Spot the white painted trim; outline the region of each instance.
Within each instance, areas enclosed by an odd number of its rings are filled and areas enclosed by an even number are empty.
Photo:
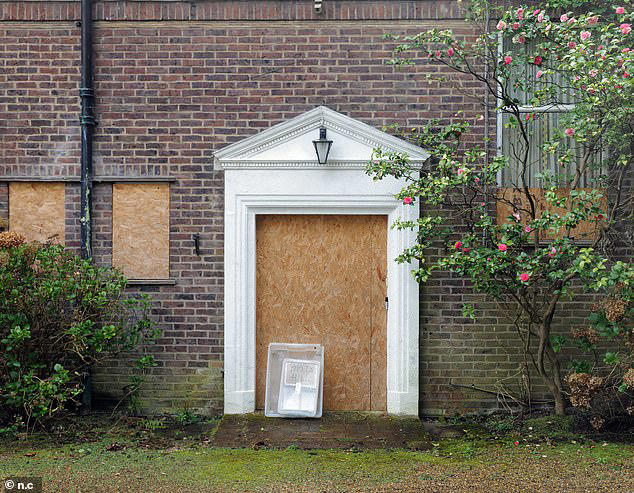
[[[255,408],[255,259],[256,252],[255,217],[259,214],[388,214],[388,256],[387,283],[390,303],[387,320],[387,410],[389,414],[418,415],[418,300],[418,285],[411,274],[411,265],[397,264],[393,259],[415,241],[415,234],[410,230],[400,231],[389,227],[398,217],[414,221],[418,216],[418,208],[404,205],[393,196],[403,184],[396,180],[373,181],[360,170],[253,170],[245,169],[225,171],[225,414],[254,412]],[[333,182],[339,183],[349,193],[332,193]],[[288,193],[295,190],[301,193]]]
[[[368,163],[366,156],[353,156],[341,159],[329,159],[326,166],[319,166],[315,157],[313,160],[314,149],[310,148],[310,159],[281,159],[278,155],[273,159],[261,160],[255,158],[265,151],[276,148],[283,150],[286,143],[297,137],[314,131],[323,126],[343,137],[348,141],[373,149],[380,148],[384,150],[406,154],[411,163],[422,163],[428,159],[429,153],[422,148],[323,106],[319,106],[290,120],[281,123],[248,138],[230,145],[214,153],[214,169],[257,168],[321,168],[364,169]],[[284,152],[280,152],[279,156],[285,156]]]
[[[418,415],[419,321],[418,285],[411,274],[412,265],[396,263],[394,259],[407,247],[416,243],[416,233],[409,229],[401,230],[390,228],[396,219],[415,220],[419,217],[418,207],[404,205],[394,197],[406,183],[390,177],[376,182],[364,172],[374,148],[404,153],[415,163],[422,163],[430,155],[420,148],[325,107],[318,107],[306,113],[225,148],[215,154],[215,166],[225,170],[225,348],[224,402],[225,414],[247,413],[255,411],[256,337],[255,312],[255,265],[256,253],[255,220],[257,214],[384,214],[388,216],[387,245],[388,250],[387,289],[390,302],[387,317],[387,411],[392,415]],[[334,131],[339,145],[338,157],[320,166],[310,146],[296,144],[300,138],[302,143],[308,142],[321,124]]]

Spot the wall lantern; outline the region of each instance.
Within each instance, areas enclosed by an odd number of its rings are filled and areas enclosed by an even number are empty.
[[[319,140],[312,140],[316,151],[318,163],[321,164],[325,164],[327,160],[331,146],[332,146],[333,142],[332,140],[327,140],[326,131],[327,131],[326,127],[322,126],[319,129]]]

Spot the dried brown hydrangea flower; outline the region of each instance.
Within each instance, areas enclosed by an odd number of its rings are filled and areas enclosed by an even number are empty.
[[[571,336],[576,339],[581,339],[585,338],[592,344],[598,343],[600,339],[599,335],[596,330],[590,327],[578,327],[580,328],[575,328],[571,330]]]
[[[628,303],[622,299],[608,298],[602,303],[604,308],[606,317],[608,321],[613,322],[617,321],[625,314],[627,307]]]
[[[605,420],[600,417],[596,416],[591,419],[590,418],[590,423],[594,429],[598,431],[602,429],[605,424]]]
[[[9,231],[10,232],[0,232],[0,248],[7,249],[19,246],[25,243],[27,241],[23,235],[13,232]]]
[[[571,373],[565,377],[565,382],[569,385],[571,392],[571,402],[574,407],[584,407],[589,408],[591,403],[591,399],[603,384],[603,378],[596,376],[592,376],[587,373]]]
[[[629,387],[634,389],[634,368],[630,368],[625,373],[623,378],[623,382]]]

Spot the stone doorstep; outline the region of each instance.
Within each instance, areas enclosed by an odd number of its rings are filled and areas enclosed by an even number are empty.
[[[313,449],[388,449],[395,448],[415,450],[425,450],[432,447],[430,436],[419,419],[410,417],[404,418],[369,412],[326,412],[321,418],[311,419],[281,418],[267,418],[262,412],[242,415],[225,415],[221,420],[211,441],[211,446],[234,448],[270,448],[279,449],[293,447],[306,450]]]

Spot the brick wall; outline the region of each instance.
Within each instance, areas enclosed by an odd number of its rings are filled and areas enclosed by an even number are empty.
[[[8,227],[8,183],[0,183],[0,231],[6,231]]]
[[[428,65],[399,69],[384,65],[391,45],[382,38],[386,32],[412,34],[431,27],[452,27],[464,37],[473,36],[455,2],[433,1],[325,1],[323,14],[315,14],[310,1],[96,2],[95,63],[98,124],[95,147],[95,172],[98,177],[171,177],[170,260],[173,285],[134,286],[134,290],[149,293],[155,300],[155,317],[164,331],[154,350],[158,361],[141,394],[147,409],[173,410],[192,407],[212,414],[222,410],[223,318],[223,175],[212,169],[212,152],[321,104],[377,127],[394,122],[415,126],[433,118],[454,119],[459,109],[475,127],[474,139],[482,140],[481,108],[453,89],[458,84],[477,93],[479,86],[454,74],[444,86],[426,84],[424,72],[444,70],[442,66]],[[0,159],[3,176],[63,176],[74,180],[79,175],[79,49],[79,2],[0,2]],[[498,405],[492,397],[451,387],[449,382],[491,387],[497,380],[514,374],[518,366],[512,328],[493,303],[473,294],[465,281],[442,273],[421,289],[421,406],[427,413],[480,409]],[[111,260],[111,183],[99,183],[94,194],[94,250],[97,263],[108,266]],[[94,376],[97,389],[115,394],[127,383],[127,362],[122,358]],[[75,181],[67,185],[67,245],[77,249],[79,187]],[[476,324],[462,318],[461,306],[466,300],[488,310]],[[201,256],[195,256],[192,234],[201,233]],[[0,216],[7,196],[0,185]],[[565,311],[574,313],[583,303]]]

